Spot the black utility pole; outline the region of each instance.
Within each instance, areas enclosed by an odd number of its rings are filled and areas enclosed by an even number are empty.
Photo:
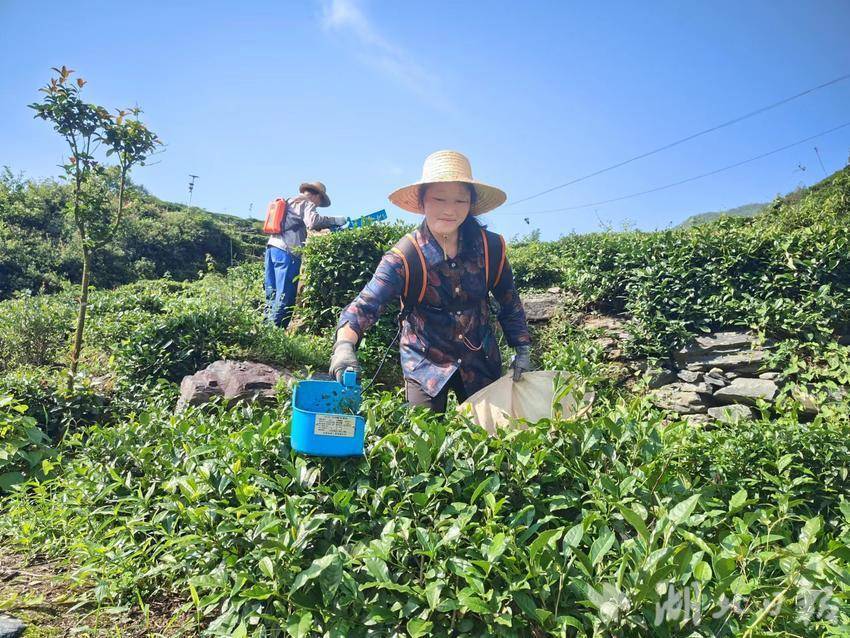
[[[189,204],[191,207],[192,196],[195,180],[199,178],[199,177],[200,176],[191,174],[189,175],[191,179],[191,180],[188,187],[189,191]]]

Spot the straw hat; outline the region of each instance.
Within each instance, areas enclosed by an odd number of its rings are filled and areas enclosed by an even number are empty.
[[[477,202],[470,208],[470,214],[477,215],[488,212],[504,203],[507,197],[503,191],[497,188],[480,182],[473,179],[470,163],[466,156],[456,151],[444,150],[430,154],[424,162],[421,180],[417,182],[399,189],[389,195],[389,200],[397,206],[407,211],[422,214],[419,204],[419,190],[422,185],[444,182],[460,182],[472,184],[477,194]]]
[[[306,182],[301,184],[298,191],[301,193],[308,189],[316,191],[321,195],[322,200],[318,207],[326,207],[330,206],[331,202],[327,194],[325,185],[321,182],[315,181],[317,182]]]

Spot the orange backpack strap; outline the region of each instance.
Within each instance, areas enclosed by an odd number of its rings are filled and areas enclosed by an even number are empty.
[[[485,276],[487,283],[487,287],[488,291],[495,291],[502,281],[502,276],[506,260],[506,244],[503,236],[480,228],[484,249]]]
[[[404,263],[405,271],[405,280],[401,304],[404,313],[409,313],[415,305],[421,303],[424,298],[427,285],[427,269],[424,255],[413,234],[409,232],[390,250],[399,255]]]

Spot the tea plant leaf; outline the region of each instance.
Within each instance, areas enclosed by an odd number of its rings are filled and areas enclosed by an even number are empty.
[[[674,506],[670,511],[668,515],[669,520],[675,525],[680,525],[689,519],[695,508],[700,498],[701,494],[695,494]]]
[[[624,505],[618,504],[617,507],[623,517],[638,533],[641,538],[646,542],[648,547],[650,537],[650,533],[643,519],[634,511]]]
[[[729,512],[731,513],[736,511],[740,509],[745,503],[748,497],[747,489],[742,489],[736,492],[731,498],[729,502]]]
[[[433,610],[437,608],[440,602],[440,595],[445,585],[442,581],[430,581],[425,588],[425,594],[430,609]]]
[[[598,565],[613,546],[615,541],[615,536],[614,532],[606,528],[601,536],[594,540],[593,544],[591,546],[589,556],[591,563],[594,566]]]
[[[419,638],[430,635],[433,628],[433,622],[416,618],[408,620],[407,627],[408,634],[412,638]]]
[[[261,572],[269,578],[274,578],[274,566],[273,562],[270,557],[266,556],[259,561],[258,565]]]
[[[292,616],[287,623],[286,629],[290,638],[305,638],[310,635],[310,632],[313,627],[313,616],[311,611],[308,610]]]
[[[306,584],[320,575],[337,560],[337,556],[334,552],[320,558],[314,559],[308,567],[297,575],[289,592],[291,595],[300,589]]]
[[[372,575],[375,580],[379,582],[389,582],[390,580],[389,572],[387,564],[382,559],[374,557],[366,558],[365,565],[370,575]]]
[[[486,550],[486,558],[491,563],[495,563],[504,552],[507,546],[507,542],[505,534],[500,532],[495,535]]]
[[[704,561],[699,561],[696,565],[693,570],[694,577],[702,583],[707,583],[711,579],[712,573],[710,565]]]

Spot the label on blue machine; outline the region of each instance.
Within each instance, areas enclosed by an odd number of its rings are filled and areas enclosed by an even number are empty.
[[[356,416],[352,415],[330,414],[317,414],[315,417],[314,434],[319,435],[341,437],[353,437],[355,433],[356,421]]]

